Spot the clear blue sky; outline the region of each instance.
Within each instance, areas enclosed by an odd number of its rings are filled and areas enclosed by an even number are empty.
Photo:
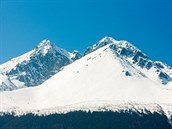
[[[12,58],[20,55],[32,49],[43,39],[47,38],[57,45],[70,51],[77,49],[82,53],[85,49],[105,36],[111,36],[118,40],[124,39],[130,42],[140,49],[154,60],[160,60],[168,64],[172,65],[172,0],[0,0],[0,64]]]

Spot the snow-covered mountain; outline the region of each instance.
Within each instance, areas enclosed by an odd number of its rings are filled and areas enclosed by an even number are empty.
[[[0,91],[12,90],[20,88],[27,87],[35,86],[39,85],[48,79],[53,75],[59,71],[60,71],[62,67],[69,64],[74,61],[81,58],[82,56],[79,52],[75,50],[71,53],[54,45],[47,39],[39,43],[39,44],[36,48],[29,52],[19,57],[11,59],[11,60],[1,65],[0,66]],[[114,39],[110,37],[105,37],[102,39],[97,43],[90,47],[88,47],[84,54],[85,55],[86,55],[108,44],[113,44],[110,46],[121,58],[125,58],[128,61],[135,67],[141,71],[146,76],[158,83],[161,83],[165,85],[172,81],[172,68],[166,64],[159,61],[153,61],[146,55],[134,46],[128,42],[126,41],[117,41]]]
[[[85,55],[94,51],[102,47],[108,45],[106,44],[111,44],[110,46],[121,58],[125,58],[128,62],[130,62],[132,66],[137,68],[138,69],[146,76],[152,80],[158,83],[161,83],[165,85],[170,82],[172,81],[172,67],[171,67],[164,63],[159,61],[153,61],[145,54],[140,50],[127,41],[121,40],[122,41],[117,41],[111,37],[105,37],[102,39],[97,43],[90,47],[88,47],[84,54]]]
[[[0,113],[15,113],[20,115],[27,113],[46,114],[67,112],[79,110],[89,111],[88,110],[96,111],[113,110],[130,109],[143,112],[148,110],[152,112],[156,111],[161,113],[164,112],[168,115],[172,115],[172,83],[170,82],[171,78],[171,67],[161,62],[153,62],[144,54],[138,49],[126,41],[117,41],[109,37],[106,37],[85,51],[85,56],[78,60],[66,66],[59,72],[40,85],[36,87],[23,88],[18,90],[1,92],[1,104]],[[162,73],[164,76],[160,77]]]
[[[78,51],[74,51],[73,53],[68,52],[65,50],[58,47],[53,44],[47,39],[46,39],[39,43],[39,44],[36,48],[29,52],[23,55],[16,58],[14,58],[7,62],[1,65],[0,66],[0,91],[11,90],[26,87],[36,86],[42,83],[53,75],[61,70],[61,68],[82,57]]]

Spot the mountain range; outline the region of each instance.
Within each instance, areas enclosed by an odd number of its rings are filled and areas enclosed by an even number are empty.
[[[0,112],[1,114],[8,113],[18,115],[22,115],[30,113],[41,115],[64,113],[75,111],[119,111],[124,110],[128,111],[130,110],[144,113],[151,112],[156,112],[172,118],[172,67],[160,61],[153,61],[145,54],[143,52],[127,41],[123,40],[118,41],[110,37],[105,37],[92,46],[88,47],[82,56],[77,50],[71,53],[54,45],[48,39],[44,40],[33,50],[19,57],[12,59],[4,64],[0,65],[0,73],[1,105]]]
[[[13,90],[20,88],[36,86],[41,84],[52,76],[57,73],[65,66],[81,58],[83,56],[79,52],[75,50],[71,53],[61,48],[60,48],[53,44],[47,39],[46,39],[39,43],[39,44],[36,48],[31,51],[16,58],[14,58],[9,61],[5,63],[0,65],[0,91]],[[97,43],[90,47],[86,49],[83,55],[84,56],[108,44],[112,44],[110,46],[121,58],[125,58],[130,64],[141,72],[145,76],[158,83],[161,83],[165,85],[172,81],[172,68],[166,64],[162,62],[158,61],[152,61],[149,57],[127,41],[117,41],[110,37],[105,37]],[[130,74],[130,70],[126,73]]]

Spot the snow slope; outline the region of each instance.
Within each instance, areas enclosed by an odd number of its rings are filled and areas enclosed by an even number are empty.
[[[112,44],[111,47],[116,53],[127,60],[135,67],[141,71],[148,77],[150,78],[157,83],[161,83],[161,84],[165,85],[172,81],[172,67],[171,67],[164,63],[159,61],[153,61],[145,54],[140,50],[133,45],[127,41],[123,40],[118,41],[114,39],[111,37],[106,36],[98,42],[92,46],[87,48],[85,52],[85,55],[98,49],[108,44]]]
[[[67,66],[65,66],[63,70],[53,76],[42,84],[36,87],[27,88],[11,91],[0,92],[1,99],[0,104],[1,105],[0,110],[1,113],[8,113],[13,112],[19,115],[31,112],[38,114],[65,113],[74,110],[99,110],[110,109],[114,110],[123,109],[133,109],[142,110],[146,109],[152,111],[164,111],[168,114],[172,114],[172,89],[161,84],[156,82],[147,76],[135,66],[130,63],[127,59],[117,53],[112,47],[114,43],[110,43],[88,54],[82,58],[78,60]]]

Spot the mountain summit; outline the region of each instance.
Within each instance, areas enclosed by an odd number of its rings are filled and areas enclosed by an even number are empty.
[[[50,50],[48,49],[52,49],[55,47],[51,44],[50,40],[46,39],[44,40],[38,44],[39,45],[35,48],[35,52],[38,52],[36,53],[41,52],[45,57],[46,53]]]
[[[52,45],[49,39],[45,39],[38,44],[37,48],[45,47],[48,46],[46,47],[52,46]]]

